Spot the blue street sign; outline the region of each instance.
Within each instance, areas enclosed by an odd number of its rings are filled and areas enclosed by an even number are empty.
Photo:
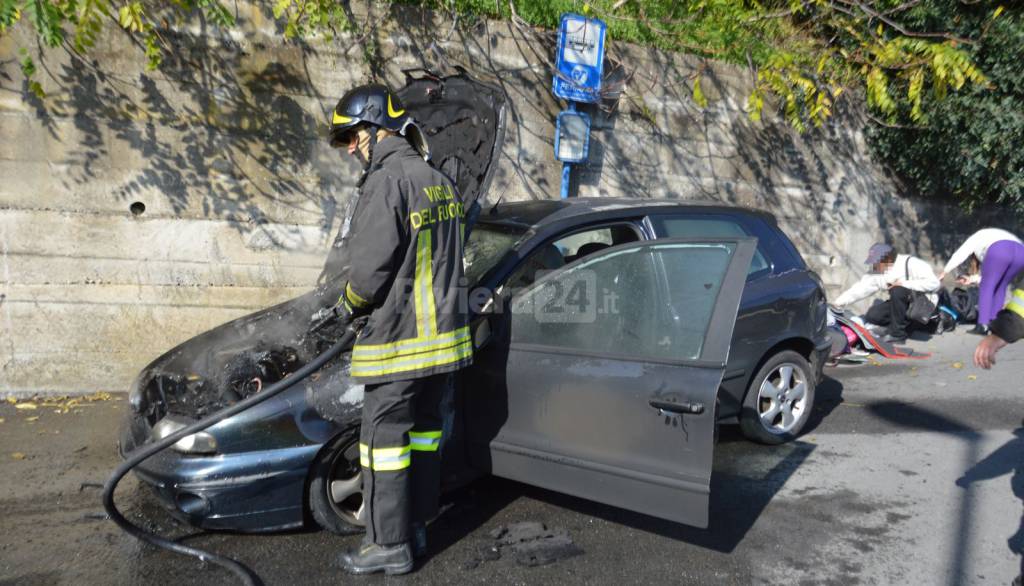
[[[596,103],[600,101],[600,89],[603,70],[606,30],[606,24],[601,20],[568,13],[562,15],[556,59],[556,71],[553,83],[553,91],[556,96],[567,100],[588,103]]]

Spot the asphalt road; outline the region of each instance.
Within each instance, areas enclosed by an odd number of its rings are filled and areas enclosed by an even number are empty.
[[[726,428],[717,447],[710,529],[698,530],[502,480],[486,479],[450,497],[454,505],[431,529],[431,555],[410,577],[349,579],[333,565],[338,550],[359,540],[316,531],[269,535],[202,534],[171,521],[132,479],[118,494],[133,518],[161,531],[244,561],[269,584],[412,583],[468,583],[893,584],[1010,584],[1020,564],[1024,486],[1024,401],[1020,400],[1024,345],[1006,348],[995,370],[983,373],[968,363],[976,338],[960,332],[910,344],[932,358],[826,370],[830,378],[817,390],[817,403],[810,429],[799,441],[778,448],[753,445]],[[102,518],[98,487],[115,464],[115,431],[126,404],[122,395],[65,412],[0,407],[0,584],[220,584],[232,580],[224,571],[140,545]],[[539,523],[562,538],[559,545],[540,544],[532,556],[518,556],[501,546],[500,528],[527,531]]]

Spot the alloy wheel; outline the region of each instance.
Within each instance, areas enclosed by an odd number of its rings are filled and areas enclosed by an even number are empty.
[[[807,378],[802,369],[791,363],[781,363],[763,381],[758,392],[758,415],[763,428],[774,434],[782,434],[789,433],[801,419],[807,407]]]
[[[336,514],[349,524],[357,526],[365,526],[365,507],[362,491],[362,477],[357,458],[353,460],[349,456],[351,450],[343,450],[334,463],[328,487],[329,499]]]

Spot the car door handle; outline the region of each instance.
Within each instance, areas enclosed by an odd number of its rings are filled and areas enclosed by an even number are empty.
[[[651,407],[664,411],[683,414],[693,414],[695,415],[704,413],[704,405],[701,403],[679,403],[664,401],[656,399],[651,399],[649,403]]]

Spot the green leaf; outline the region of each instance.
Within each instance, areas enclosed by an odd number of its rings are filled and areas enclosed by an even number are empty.
[[[42,87],[40,83],[36,81],[30,81],[28,85],[29,91],[33,94],[38,98],[43,100],[46,96],[46,94]]]
[[[293,0],[278,0],[275,4],[273,8],[273,14],[276,19],[280,19],[283,14],[289,9],[293,2]]]
[[[19,20],[20,20],[21,14],[19,7],[20,0],[0,0],[0,32],[4,32]]]
[[[23,74],[26,78],[32,77],[36,72],[36,68],[34,61],[28,53],[27,49],[23,48],[19,51],[22,56],[19,63]]]
[[[694,79],[692,93],[693,100],[701,109],[707,108],[708,102],[702,91],[701,84],[701,77],[699,76]]]
[[[910,117],[915,122],[921,122],[923,118],[921,106],[921,90],[923,86],[925,75],[925,71],[919,68],[912,73],[910,77],[910,81],[908,88],[907,97],[911,105]]]
[[[144,10],[141,2],[132,2],[122,7],[119,11],[119,23],[123,29],[133,33],[144,31],[146,27],[144,17]]]
[[[110,16],[108,0],[83,0],[76,13],[77,23],[74,34],[74,46],[77,51],[84,53],[95,44],[104,22]]]
[[[145,49],[145,55],[147,59],[147,70],[153,71],[159,68],[162,62],[163,52],[159,43],[159,39],[156,34],[152,32],[146,36],[144,41]]]
[[[58,7],[46,0],[27,0],[24,9],[27,16],[42,41],[49,47],[57,47],[63,42],[64,36],[62,25],[62,16]]]
[[[871,70],[866,79],[866,86],[869,105],[876,107],[882,112],[888,115],[892,115],[896,109],[896,104],[889,93],[889,88],[888,77],[882,69],[875,68]]]
[[[748,96],[747,104],[748,116],[752,121],[756,122],[760,121],[764,104],[763,96],[757,89]]]

